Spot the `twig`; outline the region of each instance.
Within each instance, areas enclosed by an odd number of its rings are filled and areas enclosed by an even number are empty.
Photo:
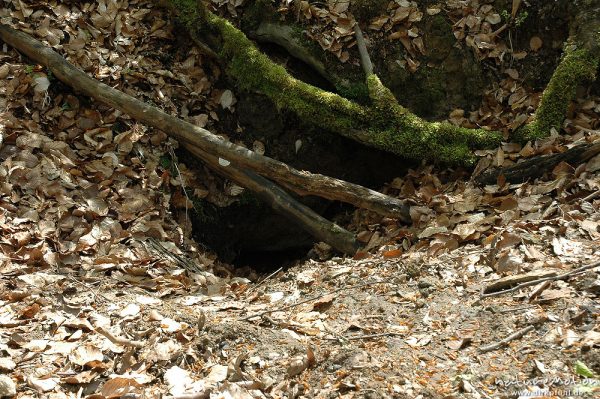
[[[209,391],[205,391],[203,392],[193,393],[177,395],[173,396],[164,396],[164,399],[204,399],[209,398],[210,394],[210,392]]]
[[[244,317],[237,320],[241,321],[245,321],[273,313],[278,312],[282,312],[293,308],[312,301],[319,299],[328,295],[337,293],[343,291],[362,288],[367,286],[379,284],[389,284],[389,282],[383,281],[379,281],[377,282],[369,282],[349,287],[343,287],[318,295],[309,298],[301,301],[281,308],[269,310],[258,313]]]
[[[571,271],[560,275],[555,276],[551,276],[538,279],[519,284],[514,287],[509,289],[491,293],[485,294],[481,294],[480,298],[492,297],[514,292],[523,288],[535,285],[542,282],[549,281],[553,281],[562,280],[572,276],[580,274],[583,272],[600,266],[600,261],[593,263],[588,265],[582,266]]]
[[[321,338],[324,340],[338,341],[339,340],[363,340],[383,337],[390,336],[396,336],[401,335],[403,334],[392,332],[383,332],[385,333],[369,334],[358,336],[342,336],[335,338]]]
[[[582,199],[582,202],[588,202],[598,197],[600,197],[600,190],[598,190],[594,192]]]
[[[144,342],[131,340],[121,337],[118,337],[114,335],[107,330],[99,326],[95,328],[97,332],[104,336],[113,343],[129,347],[142,348],[146,345]]]
[[[220,63],[220,60],[217,54],[206,44],[193,35],[189,35],[189,36],[198,48],[202,54],[206,55],[214,61],[216,61]]]
[[[107,302],[111,302],[111,300],[102,294],[98,292],[94,288],[93,286],[85,282],[81,281],[70,275],[66,276],[72,281],[77,284],[79,284],[87,288],[91,292],[94,297],[94,299],[100,298]]]
[[[361,60],[361,64],[366,77],[367,77],[373,74],[373,66],[367,49],[365,40],[361,30],[357,22],[354,27],[357,46]]]
[[[484,353],[492,351],[500,348],[506,345],[510,342],[514,340],[518,339],[522,337],[536,328],[530,325],[522,329],[517,331],[514,333],[495,343],[481,347],[479,348],[479,352]]]
[[[257,284],[251,287],[248,291],[249,292],[251,292],[255,290],[262,285],[271,278],[282,270],[282,267],[280,267],[267,276]]]
[[[528,298],[528,302],[531,302],[539,296],[545,290],[551,286],[551,281],[545,281],[531,293]]]

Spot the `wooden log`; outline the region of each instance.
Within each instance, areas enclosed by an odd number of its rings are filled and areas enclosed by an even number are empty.
[[[89,77],[71,65],[58,54],[27,35],[0,24],[0,37],[5,41],[47,67],[63,82],[95,99],[127,113],[151,126],[158,128],[175,137],[180,138],[178,134],[173,134],[175,128],[156,121],[173,122],[173,126],[180,126],[189,130],[185,131],[193,136],[195,126],[170,116],[155,108]],[[319,215],[293,198],[289,194],[267,179],[251,171],[243,170],[232,163],[223,167],[219,157],[194,144],[195,140],[184,140],[184,146],[193,154],[203,160],[218,173],[253,191],[279,213],[283,214],[317,239],[322,240],[341,252],[352,255],[359,248],[353,234]],[[224,147],[233,145],[217,138],[208,131],[209,138]],[[36,48],[40,53],[33,53]]]
[[[216,172],[234,181],[238,184],[254,192],[258,197],[269,205],[276,211],[289,219],[317,239],[327,243],[340,252],[347,254],[355,254],[359,247],[354,235],[336,224],[324,218],[305,205],[296,200],[288,193],[267,179],[250,171],[245,171],[231,165],[224,167],[219,164],[218,158],[206,153],[194,146],[185,145],[186,149],[195,156],[204,160]]]
[[[301,195],[311,194],[332,200],[337,200],[387,216],[410,222],[409,207],[406,202],[383,194],[365,187],[323,175],[297,170],[282,162],[258,154],[246,148],[220,138],[209,131],[179,119],[128,95],[95,80],[66,61],[62,56],[24,32],[19,31],[0,23],[0,38],[33,60],[45,66],[61,81],[79,91],[105,104],[120,110],[143,123],[158,128],[181,142],[200,148],[206,153],[226,159],[239,168],[251,170],[258,174],[265,176],[295,191]]]
[[[481,174],[475,178],[476,182],[483,185],[487,185],[496,184],[498,177],[502,174],[508,183],[522,183],[528,180],[537,178],[550,171],[561,162],[566,162],[573,165],[577,165],[587,161],[596,155],[600,153],[600,142],[593,144],[582,144],[557,154],[544,155],[532,157],[523,161],[508,167],[491,169]]]

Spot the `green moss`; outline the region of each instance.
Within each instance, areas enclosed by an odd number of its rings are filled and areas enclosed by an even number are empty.
[[[346,98],[356,101],[360,103],[366,103],[369,99],[369,94],[367,85],[363,82],[356,82],[352,83],[344,82],[336,82],[335,85],[338,94]]]
[[[333,93],[322,90],[298,80],[289,75],[283,67],[274,63],[264,54],[238,29],[228,21],[209,12],[203,13],[188,9],[197,7],[195,0],[171,0],[173,4],[177,4],[178,10],[185,12],[184,23],[194,35],[197,26],[202,26],[202,34],[210,33],[220,39],[213,47],[226,65],[226,73],[234,79],[240,89],[258,92],[270,98],[278,108],[291,111],[301,118],[317,126],[356,140],[364,144],[411,159],[424,159],[453,164],[470,164],[473,160],[472,149],[493,147],[499,143],[501,138],[499,133],[459,128],[445,123],[426,122],[398,104],[392,92],[374,74],[368,77],[365,84],[372,104],[364,106]]]
[[[523,141],[532,140],[548,136],[552,128],[560,130],[563,121],[566,116],[570,102],[575,98],[577,88],[583,81],[593,81],[599,64],[599,54],[593,54],[585,49],[575,49],[574,46],[568,45],[564,55],[544,91],[533,121],[515,134],[518,139]]]
[[[182,23],[191,34],[198,31],[199,27],[198,23],[202,20],[204,12],[204,8],[199,0],[169,0],[168,4],[176,14],[180,23]]]
[[[210,26],[218,31],[223,41],[219,55],[222,59],[229,60],[227,70],[228,74],[236,80],[239,87],[246,90],[258,91],[267,96],[280,108],[287,108],[301,117],[310,119],[322,126],[332,130],[346,130],[353,127],[353,117],[366,114],[363,107],[335,94],[324,91],[291,77],[282,66],[276,64],[256,48],[252,42],[240,31],[233,26],[230,22],[212,14],[208,15],[207,21]]]

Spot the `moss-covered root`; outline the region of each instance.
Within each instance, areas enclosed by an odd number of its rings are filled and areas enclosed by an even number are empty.
[[[367,76],[367,84],[373,107],[371,112],[375,120],[369,130],[368,139],[363,141],[369,141],[370,145],[388,151],[414,159],[421,159],[454,165],[470,165],[476,160],[472,149],[492,148],[500,144],[502,137],[501,133],[482,129],[468,129],[455,126],[448,123],[428,122],[417,116],[399,104],[391,91],[380,80],[375,73]]]
[[[575,98],[577,87],[585,81],[594,81],[599,64],[600,54],[593,53],[584,48],[578,49],[573,44],[568,44],[563,57],[553,74],[543,94],[538,108],[535,114],[534,120],[523,128],[516,132],[516,139],[523,141],[532,140],[548,136],[552,128],[559,130],[567,113],[570,102]]]
[[[228,21],[205,10],[198,12],[197,7],[203,7],[195,0],[168,0],[178,17],[192,34],[219,37],[208,42],[226,66],[227,74],[236,81],[239,88],[260,93],[270,98],[279,108],[289,110],[310,123],[373,147],[411,159],[433,161],[452,164],[470,164],[474,160],[472,149],[495,147],[500,141],[500,135],[493,132],[465,129],[443,123],[426,122],[398,104],[390,90],[384,86],[376,75],[370,74],[367,79],[372,106],[363,106],[338,95],[325,91],[293,78],[283,67],[274,63],[264,54],[238,29]]]

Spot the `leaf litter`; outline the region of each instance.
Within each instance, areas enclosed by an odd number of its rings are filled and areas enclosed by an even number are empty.
[[[597,298],[600,293],[599,271],[592,269],[572,280],[554,281],[493,298],[479,298],[480,291],[502,279],[563,273],[599,259],[600,157],[579,165],[559,165],[548,175],[527,183],[477,186],[462,173],[423,166],[391,181],[383,192],[411,200],[411,227],[358,210],[351,225],[367,248],[353,259],[331,257],[325,245],[315,247],[323,260],[310,260],[274,274],[257,288],[193,240],[185,215],[190,206],[181,186],[226,205],[240,190],[230,185],[223,194],[210,177],[195,174],[182,163],[171,169],[162,160],[178,145],[161,132],[139,125],[123,114],[80,98],[38,66],[27,64],[6,46],[2,50],[0,176],[0,271],[0,393],[7,396],[68,398],[171,397],[342,397],[493,396],[504,394],[512,382],[524,390],[550,390],[598,374],[597,352],[600,341]],[[174,51],[170,17],[146,1],[43,4],[13,0],[0,13],[4,22],[33,33],[92,76],[204,127],[219,129],[217,109],[235,110],[235,92],[214,87],[213,71],[204,69],[202,55],[192,48],[186,55]],[[401,41],[408,53],[407,67],[417,68],[421,33],[412,26],[423,14],[454,13],[454,36],[471,47],[479,58],[499,59],[509,50],[492,29],[502,25],[492,6],[466,7],[463,1],[421,8],[416,2],[395,1],[387,8],[388,14],[372,20],[367,33]],[[600,98],[580,98],[564,127],[565,134],[521,146],[506,142],[497,150],[480,152],[479,172],[491,166],[508,166],[530,156],[564,151],[578,143],[599,141]],[[520,84],[518,70],[506,70],[506,78],[486,94],[481,108],[467,115],[461,110],[452,111],[448,121],[464,126],[517,127],[527,121],[540,96]],[[315,24],[309,34],[343,62],[352,59],[352,22],[344,2],[298,3],[304,19]],[[217,1],[233,16],[244,1]],[[496,342],[504,345],[482,357],[479,350]],[[529,43],[533,52],[545,45],[534,36]],[[176,54],[171,61],[159,56],[160,52]],[[512,342],[505,338],[527,333]]]

